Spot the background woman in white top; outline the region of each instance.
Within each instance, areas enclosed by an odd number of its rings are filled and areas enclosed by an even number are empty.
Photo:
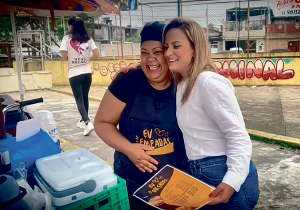
[[[94,129],[94,127],[90,120],[88,116],[89,103],[88,96],[89,91],[92,81],[92,74],[90,66],[88,61],[95,59],[99,56],[99,52],[92,38],[88,34],[83,22],[84,21],[77,17],[75,21],[71,18],[69,22],[69,30],[70,34],[64,36],[61,44],[60,51],[62,52],[62,56],[63,60],[68,60],[69,68],[69,80],[72,90],[73,94],[75,98],[78,110],[81,116],[81,120],[77,123],[77,127],[84,128],[83,135],[89,135]],[[91,57],[91,50],[94,53]]]
[[[237,100],[234,93],[234,88],[229,80],[215,72],[210,55],[210,46],[207,40],[204,32],[200,25],[194,21],[177,18],[171,21],[164,30],[165,56],[169,65],[169,69],[173,72],[175,77],[177,116],[178,123],[183,133],[186,150],[190,166],[193,176],[217,188],[211,193],[210,197],[218,197],[202,209],[236,209],[240,210],[249,209],[253,209],[257,203],[259,198],[259,188],[257,172],[255,167],[251,160],[252,146],[251,140],[246,130],[241,111]]]

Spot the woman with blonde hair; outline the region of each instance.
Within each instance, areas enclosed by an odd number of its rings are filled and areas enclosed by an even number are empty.
[[[211,60],[210,47],[204,31],[199,24],[194,21],[177,18],[174,19],[165,27],[163,36],[165,49],[165,56],[168,62],[169,68],[173,73],[175,78],[176,102],[176,114],[179,126],[183,133],[186,151],[189,161],[190,168],[194,177],[216,187],[216,189],[211,193],[210,197],[215,199],[202,209],[233,209],[244,210],[253,209],[257,203],[259,198],[259,187],[257,171],[251,160],[252,146],[251,140],[247,132],[239,105],[234,93],[234,88],[230,81],[224,77],[216,73],[214,66]]]

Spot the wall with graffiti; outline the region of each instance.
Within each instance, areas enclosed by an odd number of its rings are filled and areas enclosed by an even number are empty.
[[[91,61],[90,64],[93,76],[93,80],[92,84],[95,85],[109,85],[111,82],[113,77],[119,69],[130,66],[140,61],[138,60],[100,60],[98,61]],[[68,70],[68,63],[65,61],[45,61],[45,70],[48,71],[52,72],[53,85],[69,85]]]
[[[123,60],[117,61],[119,60],[116,60],[112,61],[94,61],[90,62],[90,64],[93,74],[93,84],[105,85],[109,85],[111,82],[113,77],[115,76],[116,72],[123,68],[130,66],[140,61],[138,60]]]
[[[214,63],[217,69],[218,73],[229,79],[234,85],[300,85],[300,57],[298,58],[273,58],[267,59],[263,58],[251,59],[214,59]],[[109,85],[111,82],[113,77],[119,69],[132,65],[140,61],[138,60],[101,60],[97,61],[91,61],[90,66],[93,73],[93,85]],[[63,61],[45,61],[45,71],[52,71],[53,85],[69,85],[68,72],[68,63]]]
[[[262,59],[233,59],[215,60],[214,63],[216,67],[219,74],[229,79],[235,85],[300,85],[300,58],[276,58],[266,59],[260,58]]]

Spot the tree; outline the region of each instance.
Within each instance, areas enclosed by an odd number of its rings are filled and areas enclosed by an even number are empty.
[[[131,37],[125,40],[128,42],[139,43],[141,42],[141,37]]]
[[[10,16],[0,16],[0,40],[3,41],[11,41],[12,39],[12,27],[11,20]],[[24,23],[22,19],[23,18],[15,17],[16,29],[19,30],[23,28],[24,27]]]
[[[55,34],[58,40],[62,40],[64,35],[65,35],[64,32],[62,20],[61,18],[56,18],[55,20],[57,28],[58,28],[58,32]],[[51,23],[50,28],[51,26],[51,31],[53,31],[53,28]],[[68,23],[68,21],[64,23],[67,25]]]
[[[34,19],[26,17],[15,17],[16,29],[17,30],[22,30],[27,29],[28,26],[31,26],[31,30],[36,30],[43,29],[43,20],[41,19],[34,18],[36,19]],[[0,16],[0,40],[3,41],[11,41],[12,39],[12,29],[11,20],[10,16]]]
[[[95,41],[95,23],[94,18],[92,18],[88,16],[84,13],[83,13],[79,15],[79,19],[80,17],[85,23],[87,30],[88,28],[89,34]]]
[[[83,13],[77,16],[77,17],[81,18],[85,23],[86,27],[91,34],[89,34],[94,40],[95,26],[94,19],[90,17]],[[58,39],[58,40],[62,40],[63,36],[65,35],[63,27],[63,22],[62,24],[61,18],[56,18],[56,25],[58,29],[58,33],[57,31],[56,35]],[[65,24],[65,28],[69,27],[68,26],[68,21],[70,17],[64,17]],[[53,28],[51,24],[51,29],[53,32]]]
[[[218,30],[216,26],[214,25],[216,24],[211,23],[208,25],[208,29],[214,30]]]
[[[30,30],[39,30],[43,29],[43,19],[39,18],[18,17],[17,17],[15,16],[16,31],[17,30],[24,30],[28,29],[29,26]],[[11,20],[10,16],[0,16],[0,41],[11,41],[13,40],[12,33],[12,29]],[[36,54],[36,50],[33,49],[32,52],[34,57]],[[32,41],[35,42],[35,35],[32,35]],[[7,53],[6,50],[5,50],[0,53]],[[35,46],[34,43],[33,46]]]

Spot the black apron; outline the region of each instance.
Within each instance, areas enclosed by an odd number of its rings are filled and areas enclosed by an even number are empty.
[[[151,151],[150,155],[158,161],[157,170],[159,170],[167,164],[171,165],[179,169],[189,172],[187,160],[182,133],[177,123],[176,114],[176,96],[173,90],[173,85],[166,90],[170,91],[169,99],[162,103],[156,103],[151,96],[143,94],[145,86],[149,84],[145,76],[143,77],[137,95],[131,108],[124,111],[123,116],[127,116],[120,120],[120,132],[132,143],[139,143],[149,145],[155,147],[155,150]],[[137,198],[131,198],[133,193],[142,185],[156,173],[142,172],[132,163],[128,157],[121,153],[116,151],[115,153],[114,168],[115,173],[126,180],[130,202],[132,209],[137,208],[138,207],[132,203],[140,201],[132,201]],[[125,126],[121,128],[121,125]]]

